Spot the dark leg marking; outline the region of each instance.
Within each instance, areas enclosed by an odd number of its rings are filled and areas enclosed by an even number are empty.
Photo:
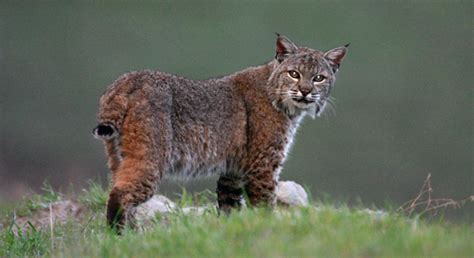
[[[230,213],[232,208],[240,208],[242,199],[243,191],[242,177],[237,175],[229,174],[222,174],[219,178],[216,191],[218,196],[218,200],[219,210],[227,214]]]

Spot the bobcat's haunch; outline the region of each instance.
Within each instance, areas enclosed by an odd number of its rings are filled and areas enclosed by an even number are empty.
[[[93,130],[94,136],[104,142],[112,175],[112,186],[107,205],[107,220],[110,226],[120,231],[133,217],[134,208],[151,197],[163,176],[186,178],[218,174],[217,191],[219,208],[225,212],[241,205],[243,190],[247,194],[251,205],[273,205],[275,188],[282,166],[300,122],[307,113],[313,117],[320,114],[324,108],[335,80],[335,75],[346,53],[346,47],[341,47],[325,52],[297,46],[284,36],[278,35],[275,59],[261,66],[251,67],[228,76],[201,81],[195,81],[157,71],[132,72],[123,75],[107,88],[101,98],[98,116],[99,125]]]

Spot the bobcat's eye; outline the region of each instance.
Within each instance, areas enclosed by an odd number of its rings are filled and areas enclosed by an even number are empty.
[[[313,79],[313,81],[318,83],[323,82],[326,78],[325,76],[321,75],[316,75]]]
[[[290,71],[288,71],[288,75],[292,78],[294,79],[298,79],[300,78],[300,74],[296,71],[292,70]]]

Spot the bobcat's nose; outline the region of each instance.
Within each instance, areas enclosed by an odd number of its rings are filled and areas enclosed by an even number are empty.
[[[311,89],[300,89],[300,90],[302,97],[306,97],[311,91]]]

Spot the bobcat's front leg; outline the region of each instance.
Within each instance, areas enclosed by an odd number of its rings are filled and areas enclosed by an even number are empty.
[[[246,171],[244,179],[245,183],[245,190],[248,197],[251,205],[256,206],[267,206],[272,207],[276,204],[275,191],[277,184],[276,176],[277,170],[280,166],[280,160],[274,157],[262,155],[262,158],[252,162],[252,166]]]
[[[217,195],[219,210],[223,212],[228,214],[234,208],[240,208],[242,200],[243,191],[242,176],[240,175],[228,172],[221,175],[220,176],[217,183],[217,187],[216,191]]]

